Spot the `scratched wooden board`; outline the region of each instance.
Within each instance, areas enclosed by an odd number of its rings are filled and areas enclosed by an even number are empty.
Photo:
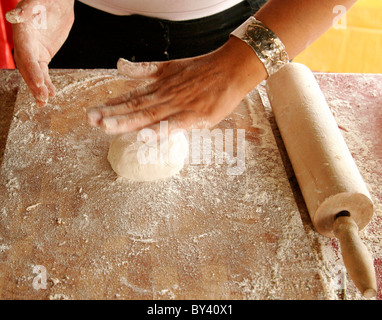
[[[365,228],[360,231],[360,236],[373,258],[377,281],[377,294],[375,299],[382,300],[382,235],[381,231],[382,223],[382,193],[381,189],[382,177],[382,114],[381,110],[382,104],[382,74],[334,74],[316,73],[316,79],[321,87],[330,108],[369,191],[374,204],[373,217]],[[320,238],[316,243],[321,243],[321,251],[324,268],[328,270],[329,277],[334,285],[338,276],[339,268],[343,268],[342,256],[337,239]],[[355,300],[364,299],[348,275],[346,298]]]
[[[189,163],[176,177],[156,182],[127,182],[117,177],[108,164],[106,157],[111,137],[87,125],[84,110],[89,106],[100,103],[142,84],[119,76],[115,70],[78,70],[66,71],[54,70],[51,75],[57,87],[57,95],[47,107],[40,109],[36,107],[28,90],[23,85],[19,91],[1,170],[0,197],[0,299],[325,299],[326,295],[301,220],[270,125],[267,119],[257,89],[253,90],[233,113],[217,127],[224,133],[229,129],[246,129],[245,170],[240,174],[234,175],[228,171],[236,163],[223,163],[199,164]]]
[[[382,176],[382,145],[380,137],[382,133],[382,115],[380,111],[382,106],[382,74],[353,74],[315,73],[316,79],[325,97],[353,157],[368,188],[374,203],[374,215],[369,223],[360,233],[361,238],[373,257],[377,280],[377,300],[381,300],[382,296],[381,286],[382,282],[381,272],[382,268],[381,232],[382,214],[382,193],[380,188]],[[329,299],[339,299],[356,300],[365,299],[346,273],[338,240],[334,238],[329,238],[322,236],[315,231],[311,221],[291,165],[272,114],[271,106],[268,100],[265,86],[258,86],[259,91],[263,99],[263,103],[274,130],[281,155],[284,160],[287,174],[292,186],[292,190],[296,193],[296,202],[299,208],[303,223],[322,276],[322,280]]]

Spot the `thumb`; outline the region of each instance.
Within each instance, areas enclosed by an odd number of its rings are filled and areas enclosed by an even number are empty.
[[[118,59],[117,67],[118,71],[123,75],[125,75],[133,79],[155,79],[159,77],[163,72],[164,62],[142,62],[134,63],[122,58]]]
[[[35,13],[34,10],[39,4],[37,1],[33,0],[23,0],[19,2],[15,8],[7,12],[5,16],[7,21],[12,24],[16,24],[21,23],[26,21]]]

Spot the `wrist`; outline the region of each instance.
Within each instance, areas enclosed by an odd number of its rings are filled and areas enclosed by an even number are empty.
[[[284,45],[277,35],[260,21],[253,16],[252,16],[230,34],[237,37],[248,45],[252,49],[263,64],[267,72],[268,76],[270,76],[275,73],[289,62],[289,58]]]
[[[231,74],[231,81],[236,82],[241,93],[245,95],[249,92],[262,81],[266,79],[268,75],[266,70],[263,64],[252,49],[244,42],[238,38],[232,36],[225,45],[221,48],[223,55],[227,61],[227,65]]]

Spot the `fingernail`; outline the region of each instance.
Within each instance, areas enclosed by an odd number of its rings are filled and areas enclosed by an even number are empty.
[[[91,111],[87,111],[88,122],[92,125],[94,126],[99,125],[100,121],[102,117],[100,113],[99,112],[94,110],[89,110]]]
[[[36,99],[36,102],[39,107],[43,107],[47,104],[47,100],[45,101],[40,100]]]
[[[56,93],[56,89],[55,88],[51,88],[49,91],[49,95],[51,98],[55,97]]]
[[[54,97],[56,93],[56,87],[52,84],[51,83],[48,87],[49,92],[49,96],[52,97]]]
[[[113,118],[106,118],[102,119],[102,127],[106,133],[112,133],[116,131],[118,124],[118,123],[117,119]]]
[[[44,93],[37,94],[35,97],[36,101],[38,101],[40,105],[45,105],[47,103],[48,99],[49,96],[48,96],[47,92],[42,92]]]
[[[22,9],[18,8],[16,8],[12,10],[8,12],[7,12],[5,16],[7,21],[12,24],[15,24],[23,22],[23,18],[19,15],[23,12]]]

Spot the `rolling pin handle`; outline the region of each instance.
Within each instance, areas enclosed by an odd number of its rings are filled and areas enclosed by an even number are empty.
[[[358,233],[358,227],[348,211],[341,211],[336,216],[333,226],[333,230],[335,235],[339,241],[344,263],[350,276],[357,287],[365,297],[370,298],[376,296],[376,277],[372,258],[366,247],[361,240]]]

